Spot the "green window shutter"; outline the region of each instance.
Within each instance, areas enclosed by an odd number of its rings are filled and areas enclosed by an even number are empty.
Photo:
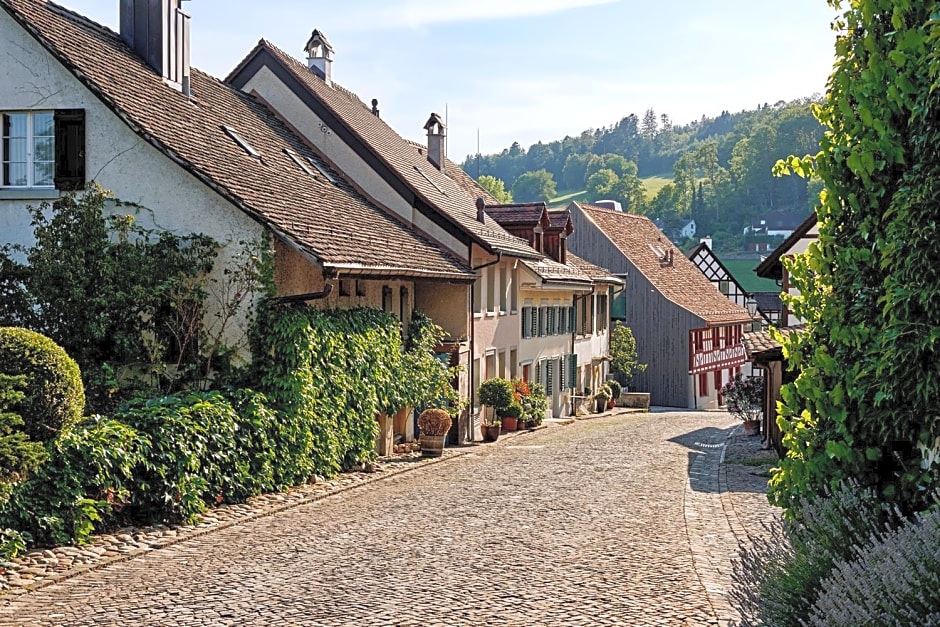
[[[568,356],[563,354],[559,361],[559,391],[563,391],[565,389],[568,379],[567,373],[568,361]]]
[[[534,307],[530,307],[530,330],[529,337],[537,337],[538,335],[539,322],[538,317],[538,309]]]
[[[542,383],[542,362],[541,360],[536,363],[535,372],[535,382]]]
[[[532,313],[530,307],[523,307],[522,310],[521,322],[522,326],[522,337],[527,339],[531,337],[531,317]]]
[[[547,307],[547,335],[556,335],[556,326],[555,307]]]
[[[547,335],[548,321],[548,307],[543,306],[539,308],[539,315],[538,336],[543,337]]]
[[[554,381],[553,376],[553,360],[546,360],[545,366],[546,378],[544,387],[546,391],[546,395],[551,395],[553,391],[553,385]]]
[[[578,363],[577,354],[574,353],[567,356],[569,363],[567,370],[568,378],[568,388],[574,389],[576,385]]]

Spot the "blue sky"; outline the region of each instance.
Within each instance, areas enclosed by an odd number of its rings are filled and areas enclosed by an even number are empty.
[[[477,151],[477,133],[482,154],[497,152],[517,141],[523,146],[579,134],[586,129],[612,125],[632,112],[640,118],[649,107],[680,125],[707,116],[823,93],[832,66],[834,35],[829,26],[835,14],[824,0],[657,0],[348,0],[344,2],[318,0],[191,0],[183,6],[192,17],[192,65],[223,79],[262,37],[300,59],[306,58],[302,49],[314,27],[325,34],[334,47],[333,79],[368,102],[377,97],[382,117],[404,137],[423,142],[423,125],[433,110],[448,119],[448,156],[458,162]],[[117,30],[119,0],[58,0],[63,5]]]

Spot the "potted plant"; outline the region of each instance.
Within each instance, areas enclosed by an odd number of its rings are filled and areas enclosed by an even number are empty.
[[[500,419],[496,418],[492,418],[490,419],[485,419],[481,427],[482,438],[484,442],[493,442],[497,441],[500,434],[502,424]]]
[[[762,377],[750,377],[744,378],[739,374],[722,388],[721,393],[724,399],[728,412],[743,421],[745,435],[759,435],[761,422],[763,418],[763,401],[764,393]]]
[[[497,409],[497,414],[503,425],[503,429],[506,431],[512,431],[518,429],[519,420],[523,413],[523,407],[519,402],[513,401],[510,405]]]
[[[625,383],[636,374],[644,372],[648,365],[639,363],[635,338],[630,327],[617,322],[611,331],[610,340],[610,346],[611,366],[613,370],[623,376]]]
[[[484,424],[492,425],[498,421],[503,422],[502,426],[509,430],[509,426],[502,417],[503,410],[514,402],[514,389],[512,384],[509,380],[502,378],[492,378],[482,382],[478,390],[478,400],[487,408],[484,412]]]
[[[438,408],[431,408],[423,411],[418,418],[418,426],[420,430],[420,438],[422,454],[425,457],[441,457],[443,453],[444,441],[451,425],[452,419],[446,410]]]
[[[608,402],[608,409],[614,408],[621,395],[622,387],[619,382],[613,379],[605,381],[605,385],[611,394],[611,398]]]
[[[607,408],[607,404],[611,397],[609,389],[605,386],[601,386],[594,395],[594,399],[596,404],[596,413],[603,413]]]
[[[534,428],[542,424],[548,405],[548,400],[545,394],[543,386],[538,383],[529,383],[529,393],[523,400],[524,413],[526,422],[528,428]]]

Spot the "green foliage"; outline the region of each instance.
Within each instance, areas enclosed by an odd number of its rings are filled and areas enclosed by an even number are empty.
[[[4,566],[3,562],[13,558],[26,551],[28,543],[31,539],[28,534],[24,534],[15,530],[6,528],[0,528],[0,566]]]
[[[300,306],[286,306],[269,303],[260,308],[252,343],[257,380],[277,413],[279,428],[273,440],[279,464],[275,478],[277,485],[289,485],[306,481],[314,475],[333,476],[342,469],[356,466],[374,458],[374,441],[377,425],[375,418],[380,412],[391,414],[404,407],[424,405],[458,411],[461,407],[453,404],[452,371],[433,353],[444,332],[419,312],[410,328],[409,350],[403,353],[399,321],[391,314],[371,309],[341,310],[326,312]]]
[[[0,503],[6,500],[13,484],[26,478],[29,472],[44,461],[47,453],[41,443],[33,441],[22,431],[23,421],[19,415],[9,410],[12,406],[21,402],[25,395],[18,390],[25,387],[26,378],[22,376],[16,377],[0,374]]]
[[[181,393],[155,399],[134,401],[117,414],[118,418],[149,440],[145,458],[135,474],[138,487],[131,495],[130,506],[135,519],[158,521],[166,519],[192,522],[208,505],[226,502],[240,502],[249,496],[273,489],[271,466],[273,459],[267,437],[276,427],[273,415],[262,409],[263,399],[252,398],[250,392],[244,392],[243,405],[247,410],[245,419],[240,417],[235,405],[218,391]],[[251,459],[260,454],[260,460]]]
[[[794,508],[802,495],[818,494],[847,477],[854,477],[909,512],[928,506],[926,498],[940,483],[940,464],[936,463],[940,423],[936,418],[936,400],[940,392],[940,310],[940,278],[931,261],[940,255],[937,209],[940,198],[940,161],[935,150],[940,138],[940,91],[935,89],[940,73],[936,44],[940,36],[936,3],[900,3],[887,0],[859,0],[850,4],[838,22],[837,60],[825,103],[816,114],[829,129],[815,158],[791,158],[779,165],[803,176],[818,175],[826,185],[817,213],[820,221],[818,241],[789,264],[790,278],[800,295],[786,300],[794,315],[806,321],[805,330],[783,339],[785,357],[798,374],[794,383],[783,387],[780,423],[788,453],[771,482],[771,499],[781,506]]]
[[[253,294],[261,289],[270,254],[263,243],[241,243],[242,251],[235,254],[220,281],[208,278],[221,245],[202,234],[181,235],[139,227],[132,214],[107,216],[106,212],[126,207],[138,213],[147,209],[110,199],[110,194],[96,185],[79,196],[70,194],[53,202],[30,208],[35,242],[32,246],[7,245],[0,248],[0,325],[23,326],[48,336],[63,347],[81,366],[90,411],[111,411],[120,400],[141,393],[159,394],[205,383],[210,373],[226,370],[236,350],[222,342],[237,312],[246,310]],[[213,302],[212,315],[206,315],[207,300]]]
[[[534,382],[528,382],[529,395],[522,395],[520,401],[523,407],[523,417],[527,422],[531,421],[540,424],[543,422],[548,406],[548,398],[544,388],[540,383]]]
[[[47,337],[23,328],[0,327],[0,374],[25,377],[25,384],[21,400],[10,404],[9,409],[23,418],[23,430],[30,439],[40,442],[50,441],[63,429],[81,419],[85,403],[84,391],[78,366],[61,347]]]
[[[488,175],[481,175],[477,181],[478,184],[485,189],[501,204],[508,204],[513,202],[513,195],[505,189],[504,183],[501,179]]]
[[[482,382],[479,387],[478,392],[479,402],[486,406],[494,408],[498,411],[511,405],[514,399],[514,390],[513,385],[509,380],[502,378],[493,378]]]
[[[622,391],[622,387],[620,383],[613,379],[611,379],[604,382],[604,384],[608,389],[611,399],[618,399],[621,395]]]
[[[0,527],[10,527],[28,535],[32,541],[42,545],[59,545],[84,542],[95,529],[101,530],[123,519],[122,511],[129,502],[135,487],[134,472],[144,461],[149,439],[124,423],[98,416],[93,416],[63,432],[49,446],[49,459],[33,472],[27,480],[16,485],[8,502],[0,507]]]
[[[853,559],[859,547],[867,544],[871,536],[887,526],[894,527],[901,523],[898,513],[885,504],[870,490],[853,483],[840,485],[835,491],[801,501],[799,517],[783,521],[776,519],[759,533],[751,534],[753,545],[742,548],[740,561],[735,563],[732,578],[735,583],[731,596],[748,625],[796,626],[804,624],[815,601],[825,587],[822,582],[839,562]]]
[[[806,212],[809,200],[817,196],[806,179],[773,177],[771,169],[775,161],[787,155],[816,151],[824,129],[810,111],[815,99],[807,98],[789,102],[779,102],[736,113],[722,112],[718,117],[702,118],[684,126],[673,125],[668,115],[661,115],[657,124],[649,108],[641,118],[632,114],[607,127],[586,130],[578,136],[532,145],[527,151],[517,143],[497,154],[468,157],[464,169],[503,180],[511,189],[520,178],[543,169],[565,190],[583,190],[589,177],[603,168],[612,171],[620,181],[627,181],[622,187],[611,178],[605,186],[594,180],[588,202],[610,197],[623,203],[630,211],[665,220],[694,217],[701,233],[742,233],[755,219],[775,210]],[[635,164],[632,174],[623,169],[624,163]],[[652,181],[650,177],[669,172],[669,176]],[[715,238],[716,247],[724,249],[724,241]],[[516,194],[516,200],[531,200]]]
[[[514,199],[518,202],[547,202],[556,196],[556,184],[552,175],[544,169],[540,169],[532,172],[527,172],[518,177],[513,184],[511,188],[511,192]]]
[[[617,322],[611,332],[610,347],[611,365],[615,372],[620,373],[627,379],[646,370],[648,364],[642,364],[638,362],[636,343],[631,328]]]

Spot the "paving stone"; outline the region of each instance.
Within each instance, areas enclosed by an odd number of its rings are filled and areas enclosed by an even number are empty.
[[[418,472],[385,475],[384,463],[375,474],[325,481],[304,491],[260,499],[257,511],[271,515],[244,517],[245,507],[212,511],[221,522],[176,528],[180,542],[152,550],[134,549],[130,561],[117,561],[20,595],[0,595],[0,625],[211,625],[230,624],[362,625],[726,625],[738,620],[729,600],[731,563],[756,521],[775,516],[750,465],[721,464],[721,454],[736,442],[738,424],[722,412],[676,412],[629,414],[615,412],[593,419],[521,434],[461,450],[468,454],[421,466]],[[165,528],[121,532],[146,547],[140,537],[176,541]],[[330,497],[311,501],[312,493]]]

